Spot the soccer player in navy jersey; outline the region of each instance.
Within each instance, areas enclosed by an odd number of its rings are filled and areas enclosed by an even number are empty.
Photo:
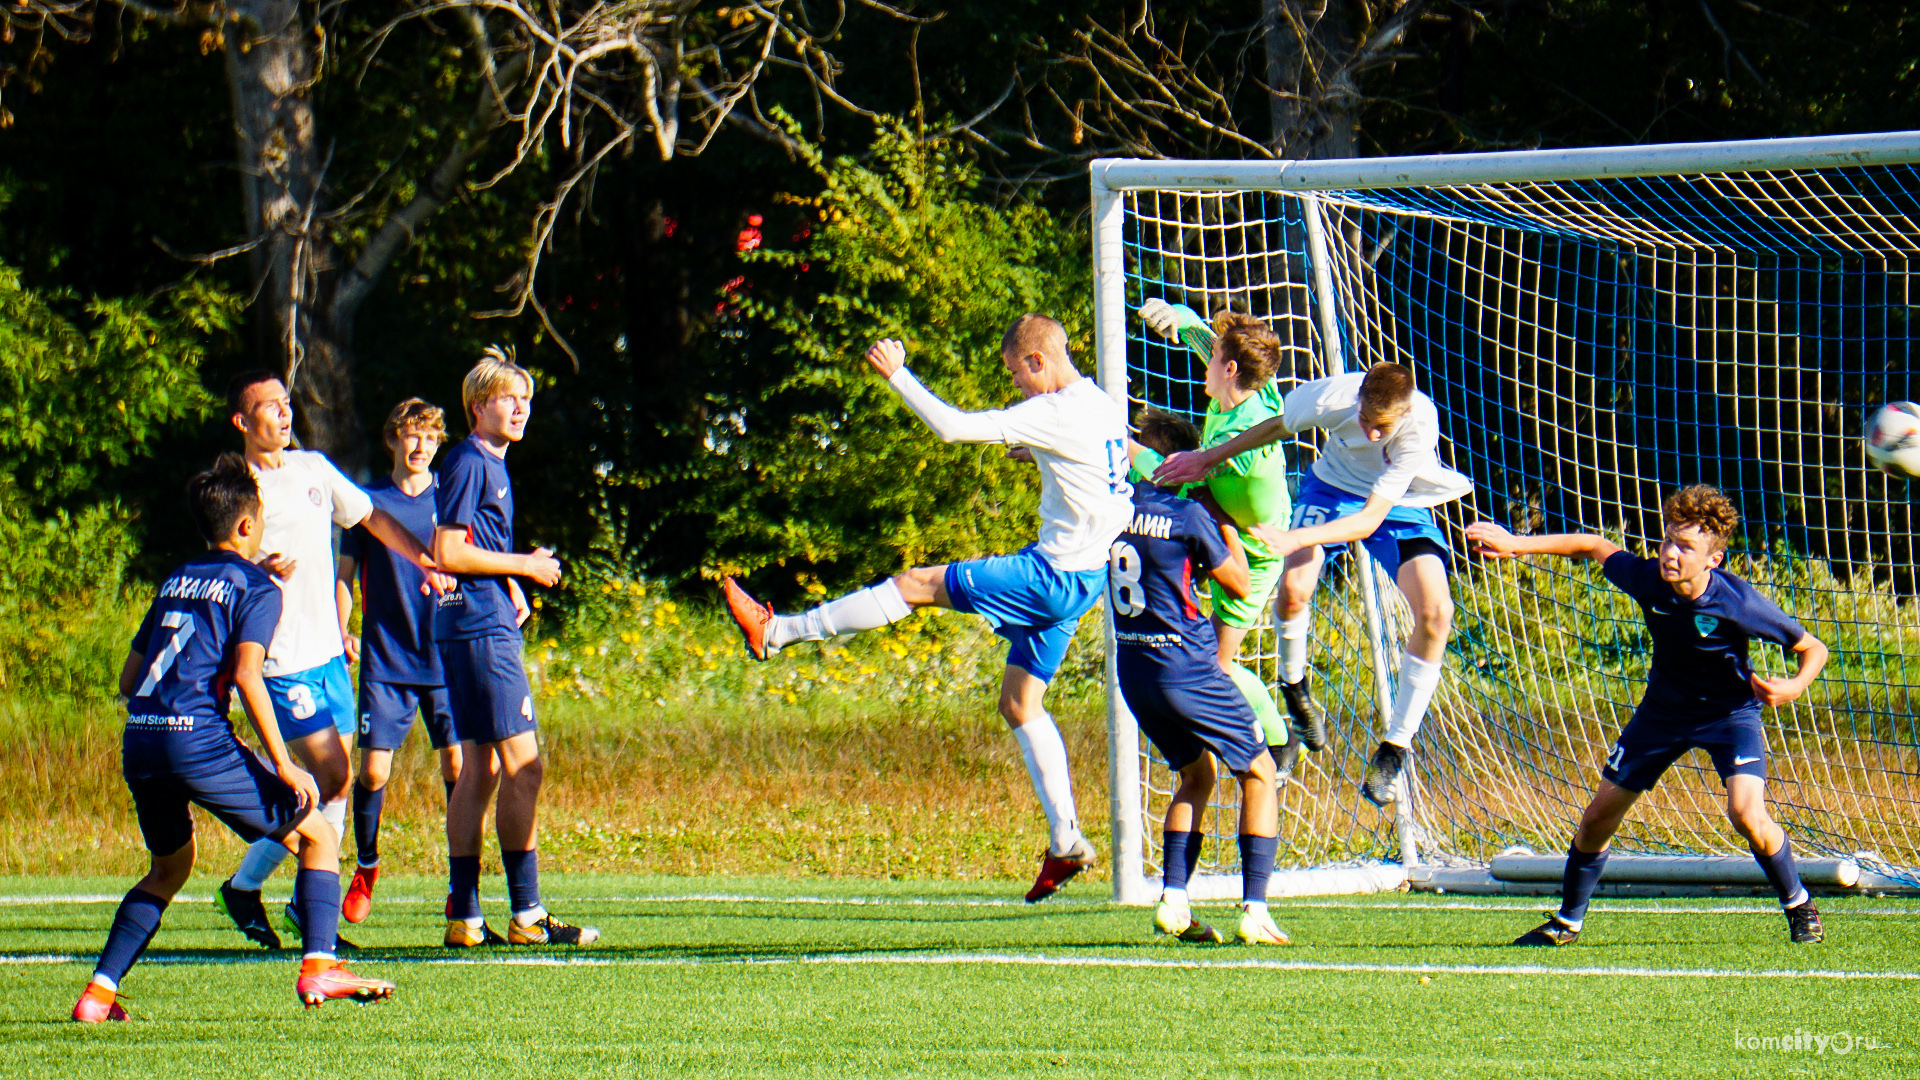
[[[514,552],[512,484],[503,460],[509,448],[524,437],[534,386],[529,372],[512,361],[511,353],[496,346],[490,347],[463,380],[462,401],[471,436],[448,452],[440,472],[433,551],[436,564],[457,577],[457,588],[437,598],[433,631],[447,683],[454,727],[464,762],[449,803],[447,828],[450,869],[446,946],[464,947],[486,943],[489,934],[479,906],[479,863],[487,804],[497,793],[496,826],[512,913],[507,939],[510,944],[590,944],[600,937],[597,928],[568,925],[545,911],[539,891],[536,842],[537,801],[544,771],[519,628],[529,613],[517,576],[551,586],[559,581],[562,566],[545,547],[523,555]]]
[[[1568,849],[1561,906],[1544,924],[1515,940],[1517,946],[1557,946],[1575,942],[1607,859],[1608,846],[1631,807],[1680,756],[1697,747],[1707,752],[1726,787],[1728,816],[1779,895],[1793,943],[1814,943],[1824,939],[1819,911],[1799,879],[1788,835],[1770,818],[1765,806],[1766,742],[1760,710],[1795,701],[1822,671],[1828,648],[1750,584],[1719,568],[1739,514],[1716,487],[1695,485],[1680,490],[1663,503],[1664,536],[1656,558],[1639,558],[1598,536],[1574,534],[1516,537],[1494,523],[1471,525],[1466,534],[1478,552],[1499,558],[1542,553],[1594,560],[1609,581],[1639,603],[1654,646],[1645,695],[1608,756],[1599,786]],[[1756,639],[1780,645],[1796,655],[1797,671],[1791,678],[1767,678],[1752,671],[1748,645]]]
[[[169,575],[137,631],[118,682],[129,709],[123,740],[123,772],[150,857],[150,871],[123,897],[93,976],[72,1013],[83,1023],[128,1019],[119,1001],[119,985],[159,928],[163,912],[191,874],[196,850],[191,805],[197,804],[249,842],[269,837],[297,854],[304,954],[295,994],[310,1008],[333,998],[378,999],[392,995],[393,983],[353,975],[334,956],[340,899],[336,834],[315,808],[320,795],[312,777],[293,763],[280,732],[262,675],[266,652],[281,615],[281,588],[256,564],[264,525],[258,486],[240,455],[228,453],[190,481],[187,500],[196,526],[211,548]],[[227,716],[230,691],[236,688],[272,767],[236,739]]]
[[[1163,893],[1153,921],[1157,932],[1192,941],[1222,941],[1220,933],[1192,919],[1186,886],[1201,853],[1202,836],[1196,830],[1216,784],[1215,757],[1223,761],[1241,784],[1240,845],[1244,907],[1235,937],[1245,944],[1288,944],[1290,939],[1272,922],[1265,897],[1277,849],[1275,766],[1262,725],[1242,690],[1218,662],[1214,626],[1200,611],[1194,595],[1195,569],[1202,569],[1230,595],[1244,598],[1251,584],[1248,563],[1231,524],[1221,524],[1199,503],[1149,484],[1136,484],[1132,490],[1133,516],[1109,550],[1109,599],[1113,610],[1119,687],[1140,728],[1181,778],[1165,817],[1163,837]],[[1139,423],[1138,442],[1161,453],[1192,449],[1200,440],[1192,425],[1168,414],[1149,412]]]
[[[393,755],[411,732],[416,714],[424,723],[449,799],[461,768],[460,746],[452,736],[448,696],[438,652],[431,638],[433,603],[422,571],[381,544],[362,524],[343,534],[337,564],[336,597],[340,627],[350,658],[360,663],[358,743],[361,763],[353,794],[352,815],[357,852],[355,872],[342,904],[342,916],[356,925],[368,917],[380,868],[378,837]],[[397,404],[383,424],[383,441],[393,460],[392,472],[364,489],[372,503],[403,524],[424,546],[433,544],[438,490],[432,463],[446,437],[444,410],[417,397]],[[356,579],[363,599],[362,635],[356,638],[348,632]]]

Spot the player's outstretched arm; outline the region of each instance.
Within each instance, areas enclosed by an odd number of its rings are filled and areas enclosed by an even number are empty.
[[[433,555],[435,563],[447,573],[474,575],[502,575],[528,578],[549,587],[556,585],[561,576],[561,565],[548,548],[538,548],[531,555],[488,551],[477,547],[469,541],[465,527],[442,526],[435,531]]]
[[[1797,672],[1792,678],[1767,678],[1756,673],[1749,676],[1756,696],[1762,704],[1770,707],[1787,704],[1797,699],[1818,676],[1829,656],[1829,650],[1822,641],[1810,634],[1806,634],[1790,648],[1797,658]]]
[[[444,573],[434,557],[409,529],[385,510],[376,506],[362,523],[373,536],[417,567],[425,574],[431,587],[438,592],[444,593],[454,588],[456,584],[448,574]]]
[[[311,775],[297,766],[288,754],[262,675],[266,648],[261,643],[242,641],[235,648],[234,686],[239,692],[244,709],[259,738],[265,755],[278,776],[298,792],[308,807],[319,807],[319,792]]]
[[[1178,452],[1168,457],[1156,471],[1152,479],[1156,485],[1167,486],[1200,482],[1215,468],[1238,455],[1292,436],[1293,432],[1287,428],[1282,417],[1272,417],[1241,432],[1222,444],[1208,449]]]
[[[1183,344],[1204,363],[1212,362],[1215,335],[1206,321],[1195,311],[1186,305],[1169,303],[1162,299],[1154,298],[1144,302],[1138,310],[1144,324],[1169,342]]]
[[[964,412],[946,403],[924,387],[905,366],[905,347],[901,341],[886,339],[873,344],[865,354],[867,361],[889,384],[943,442],[1005,442],[1001,424],[987,414]]]
[[[120,697],[131,698],[140,685],[140,672],[145,665],[145,656],[131,649],[119,677],[118,686]]]
[[[1554,534],[1520,537],[1494,522],[1481,521],[1466,528],[1466,537],[1477,553],[1493,558],[1507,558],[1533,554],[1541,554],[1590,559],[1602,563],[1623,549],[1602,537],[1589,534]]]

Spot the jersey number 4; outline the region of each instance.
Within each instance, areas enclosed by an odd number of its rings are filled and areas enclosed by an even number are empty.
[[[1111,589],[1114,599],[1114,613],[1119,616],[1137,616],[1146,609],[1145,589],[1141,581],[1142,562],[1136,547],[1124,541],[1117,541],[1110,547],[1109,572]]]
[[[145,679],[134,696],[141,697],[149,695],[176,661],[188,642],[196,633],[196,625],[188,612],[169,612],[162,615],[161,622],[162,627],[178,630],[170,641],[152,661]]]

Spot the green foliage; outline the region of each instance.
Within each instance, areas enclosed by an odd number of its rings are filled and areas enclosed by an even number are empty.
[[[0,684],[52,693],[87,694],[108,687],[126,637],[111,617],[125,569],[136,548],[133,516],[122,501],[108,494],[113,474],[149,451],[170,425],[211,415],[214,401],[198,381],[208,336],[228,332],[239,321],[240,299],[216,288],[191,281],[161,299],[96,299],[82,304],[66,291],[38,292],[25,286],[17,269],[0,264],[0,469],[0,612],[7,630],[0,634]],[[77,308],[79,320],[62,313]]]
[[[992,207],[973,198],[979,171],[959,146],[938,140],[919,142],[901,123],[884,123],[867,159],[809,160],[823,187],[818,196],[787,198],[805,209],[813,235],[798,249],[757,251],[749,262],[825,283],[776,301],[746,300],[747,355],[771,374],[711,401],[696,509],[712,519],[704,575],[737,574],[782,567],[762,579],[770,588],[792,592],[819,579],[834,587],[912,566],[1018,547],[1031,538],[1038,486],[1033,467],[1008,460],[1002,446],[942,445],[867,366],[862,353],[877,338],[904,340],[912,369],[933,391],[963,410],[1005,407],[1018,399],[998,354],[1000,339],[1009,322],[1027,311],[1049,312],[1064,323],[1077,354],[1091,349],[1090,276],[1085,233],[1032,204]],[[616,481],[644,485],[645,477],[621,476]]]

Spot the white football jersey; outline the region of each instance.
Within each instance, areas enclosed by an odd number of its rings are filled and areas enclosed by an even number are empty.
[[[1312,471],[1321,481],[1354,495],[1384,497],[1401,506],[1430,507],[1461,498],[1472,492],[1472,480],[1441,463],[1437,452],[1440,436],[1436,406],[1428,396],[1415,390],[1408,411],[1380,442],[1369,442],[1358,420],[1359,391],[1365,373],[1350,373],[1304,383],[1286,394],[1283,423],[1295,433],[1319,426],[1327,433]]]
[[[335,557],[333,526],[351,527],[365,520],[372,511],[372,500],[319,452],[288,450],[283,453],[284,464],[276,469],[252,470],[260,491],[265,520],[261,556],[277,553],[297,561],[293,576],[282,583],[283,611],[267,653],[263,674],[270,677],[295,674],[324,664],[344,653],[335,599]]]
[[[1060,391],[1034,396],[1008,409],[963,413],[937,399],[904,366],[890,379],[895,388],[944,440],[971,442],[998,442],[1031,450],[1041,473],[1037,551],[1059,570],[1073,573],[1105,567],[1112,543],[1132,518],[1131,488],[1128,482],[1126,411],[1090,379],[1081,377]]]

